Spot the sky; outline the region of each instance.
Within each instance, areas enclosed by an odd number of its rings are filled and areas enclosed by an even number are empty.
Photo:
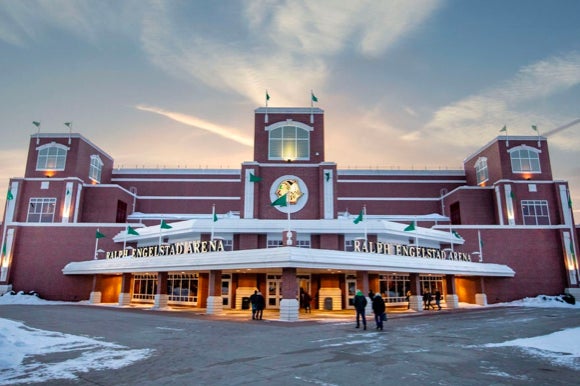
[[[17,381],[21,383],[47,382],[52,380],[65,379],[73,380],[78,379],[81,373],[89,371],[103,371],[125,367],[156,354],[154,349],[131,349],[125,346],[105,341],[100,338],[74,335],[32,328],[21,322],[0,318],[0,363],[0,385],[10,385]],[[509,347],[516,347],[532,355],[554,363],[560,366],[565,366],[577,369],[577,360],[580,356],[580,327],[574,327],[545,335],[502,342],[490,343],[481,346],[486,348]],[[563,308],[580,308],[580,303],[573,305],[562,302],[561,297],[541,295],[535,298],[528,298],[508,303],[495,304],[485,307],[501,307],[505,306]],[[0,306],[13,304],[40,305],[64,304],[64,302],[47,301],[34,296],[19,293],[14,295],[6,294],[0,297]],[[65,360],[45,363],[35,361],[33,356],[61,352],[69,352]],[[359,334],[354,334],[344,340],[344,345],[367,344],[369,352],[376,350],[376,339],[361,341]],[[459,307],[482,307],[461,302]],[[496,373],[500,377],[509,377],[509,374]],[[336,323],[335,318],[325,322]],[[321,341],[322,348],[328,342]],[[465,346],[469,349],[475,346]]]
[[[8,178],[23,176],[31,133],[67,133],[65,122],[72,122],[72,131],[80,133],[114,157],[116,167],[240,168],[241,163],[252,160],[254,110],[265,105],[266,89],[270,96],[269,107],[309,107],[313,91],[325,113],[326,161],[336,162],[339,168],[461,169],[463,160],[497,136],[505,124],[509,135],[535,135],[532,124],[548,137],[554,179],[570,181],[572,201],[580,203],[580,22],[580,2],[576,0],[485,0],[283,1],[261,0],[234,1],[62,0],[1,0],[0,5],[0,182],[8,190]]]

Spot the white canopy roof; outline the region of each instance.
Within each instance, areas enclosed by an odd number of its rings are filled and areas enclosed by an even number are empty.
[[[506,265],[446,260],[417,257],[407,257],[395,255],[351,252],[290,247],[203,253],[133,258],[103,259],[68,263],[62,272],[69,275],[84,274],[106,274],[156,272],[227,270],[250,270],[266,272],[276,269],[289,268],[308,269],[312,270],[389,272],[479,276],[513,277],[516,273]]]

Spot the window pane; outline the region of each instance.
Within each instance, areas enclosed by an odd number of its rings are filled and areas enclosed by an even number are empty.
[[[280,128],[270,131],[270,138],[281,138],[282,136],[282,128]]]
[[[283,133],[283,137],[286,139],[295,139],[296,137],[296,128],[292,126],[285,126],[284,129]]]
[[[297,138],[304,139],[308,139],[309,137],[309,132],[306,130],[297,128]]]
[[[281,141],[275,140],[270,142],[270,151],[269,158],[281,158]]]
[[[299,141],[297,144],[297,158],[309,158],[309,153],[308,155],[309,149],[309,145],[307,141]]]

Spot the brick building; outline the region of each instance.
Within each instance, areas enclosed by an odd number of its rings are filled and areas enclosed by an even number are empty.
[[[11,178],[2,231],[3,252],[0,267],[0,291],[36,291],[45,299],[58,300],[149,304],[153,307],[180,306],[204,308],[210,313],[219,313],[225,308],[246,308],[249,295],[257,289],[264,294],[268,308],[280,310],[281,320],[298,319],[298,294],[304,290],[313,296],[313,308],[336,310],[351,308],[355,290],[380,292],[388,306],[406,305],[408,292],[412,309],[421,311],[422,293],[440,291],[448,308],[457,307],[458,301],[482,304],[501,302],[532,296],[568,292],[578,296],[577,238],[567,182],[553,180],[546,137],[496,137],[464,160],[464,170],[341,170],[336,163],[324,160],[324,112],[317,108],[258,108],[255,112],[254,160],[235,170],[191,169],[116,169],[112,157],[80,134],[32,134],[24,178]]]

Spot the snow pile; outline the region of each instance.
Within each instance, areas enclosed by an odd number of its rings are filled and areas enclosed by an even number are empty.
[[[495,304],[497,306],[520,306],[527,307],[550,308],[580,308],[580,303],[576,302],[574,298],[570,295],[562,295],[552,296],[544,295],[540,295],[534,298],[526,298],[512,302]],[[569,304],[574,303],[576,304]]]
[[[512,346],[517,347],[529,353],[530,355],[547,358],[556,364],[580,370],[580,327],[576,327],[552,333],[547,335],[528,338],[517,339],[500,343],[487,344],[483,347],[507,347]]]
[[[16,293],[13,291],[3,294],[0,298],[0,305],[18,304],[35,305],[39,305],[62,304],[66,302],[57,302],[47,301],[40,298],[36,292],[25,293],[22,291]]]

